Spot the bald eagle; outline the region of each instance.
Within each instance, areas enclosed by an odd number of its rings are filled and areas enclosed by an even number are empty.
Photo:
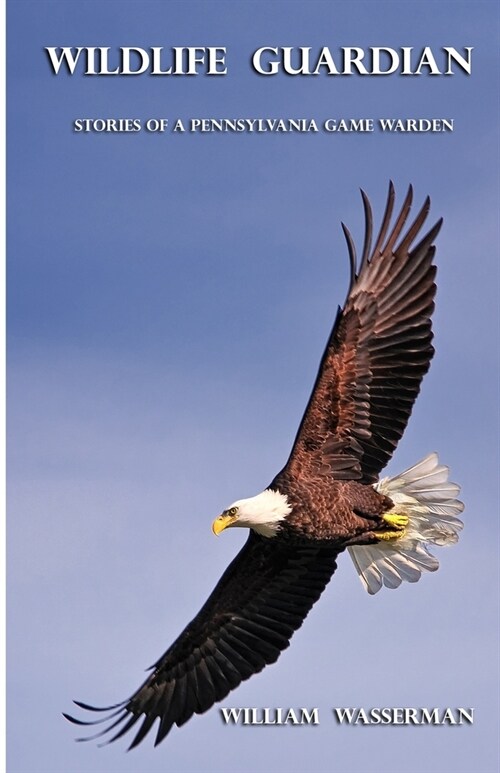
[[[403,433],[433,355],[431,322],[435,292],[434,241],[441,227],[441,219],[413,246],[428,214],[431,202],[428,197],[412,224],[405,229],[412,201],[411,186],[392,228],[394,190],[391,183],[380,230],[372,248],[372,212],[367,196],[362,192],[366,230],[359,264],[350,231],[343,225],[350,261],[350,284],[344,308],[339,310],[320,365],[316,381],[287,463],[262,493],[233,503],[212,522],[215,535],[232,526],[249,528],[249,537],[198,614],[152,668],[152,673],[128,700],[103,709],[76,702],[80,708],[106,715],[90,722],[64,715],[79,726],[106,723],[104,729],[84,741],[109,733],[107,744],[121,737],[141,720],[129,749],[138,745],[158,720],[155,745],[163,740],[174,724],[181,727],[194,713],[202,714],[248,678],[277,660],[335,572],[338,555],[347,549],[366,590],[373,595],[383,585],[394,589],[403,581],[416,582],[424,571],[436,571],[439,562],[428,552],[428,546],[455,543],[463,523],[456,517],[464,507],[456,498],[460,487],[448,481],[448,469],[440,464],[435,453],[394,478],[378,479]]]

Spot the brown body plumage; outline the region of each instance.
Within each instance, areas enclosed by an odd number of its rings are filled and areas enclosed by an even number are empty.
[[[369,544],[379,541],[372,532],[387,529],[382,516],[391,509],[393,504],[390,498],[375,491],[372,486],[363,485],[355,481],[325,481],[323,477],[309,478],[303,484],[294,480],[284,473],[276,479],[271,487],[286,495],[293,511],[285,520],[280,531],[280,536],[297,542],[303,539],[324,542],[336,547],[339,552],[349,545],[356,544]]]
[[[339,311],[319,368],[317,379],[287,464],[269,486],[288,507],[267,524],[253,523],[248,539],[197,616],[159,660],[145,683],[127,701],[107,709],[117,709],[102,721],[112,720],[99,735],[110,732],[113,741],[142,721],[130,747],[137,746],[158,719],[156,743],[160,742],[174,724],[181,725],[195,713],[202,713],[248,677],[275,661],[320,595],[335,570],[337,556],[349,545],[375,544],[388,527],[382,516],[393,507],[392,499],[372,488],[402,435],[433,353],[431,323],[435,290],[434,239],[439,230],[440,221],[412,248],[429,210],[428,198],[411,226],[403,232],[411,206],[411,187],[394,225],[390,228],[395,193],[391,184],[381,228],[372,250],[372,213],[364,193],[366,235],[359,266],[349,232],[344,227],[350,254],[351,282],[344,309]],[[238,507],[231,507],[220,517],[217,531],[238,520]],[[79,703],[80,707],[94,711],[105,711]],[[89,724],[69,717],[78,724]]]

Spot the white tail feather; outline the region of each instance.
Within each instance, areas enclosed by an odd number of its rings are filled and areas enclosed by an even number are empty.
[[[428,552],[427,545],[432,544],[440,546],[454,544],[463,525],[457,516],[463,509],[463,503],[455,498],[461,489],[458,485],[448,481],[449,468],[439,464],[437,453],[433,453],[396,477],[380,479],[374,486],[377,491],[390,497],[394,503],[394,510],[410,519],[403,537],[371,545],[350,547],[348,550],[365,589],[371,594],[376,593],[383,585],[390,588],[397,588],[402,581],[415,582],[419,580],[423,571],[436,571],[439,565],[438,560]]]

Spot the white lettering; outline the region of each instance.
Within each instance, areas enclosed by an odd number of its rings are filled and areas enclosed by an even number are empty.
[[[59,57],[56,53],[57,47],[46,47],[45,49],[48,54],[53,70],[56,75],[59,73],[60,68],[63,63],[65,64],[70,74],[73,74],[81,53],[84,49],[82,47],[78,47],[74,56],[72,47],[62,47]]]

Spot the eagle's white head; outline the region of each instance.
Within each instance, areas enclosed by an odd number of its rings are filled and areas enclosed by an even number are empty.
[[[213,531],[217,535],[226,528],[234,526],[251,528],[259,534],[265,537],[272,537],[276,535],[280,522],[291,512],[292,508],[288,502],[287,496],[276,490],[268,489],[253,497],[236,501],[221,514],[212,524]]]

